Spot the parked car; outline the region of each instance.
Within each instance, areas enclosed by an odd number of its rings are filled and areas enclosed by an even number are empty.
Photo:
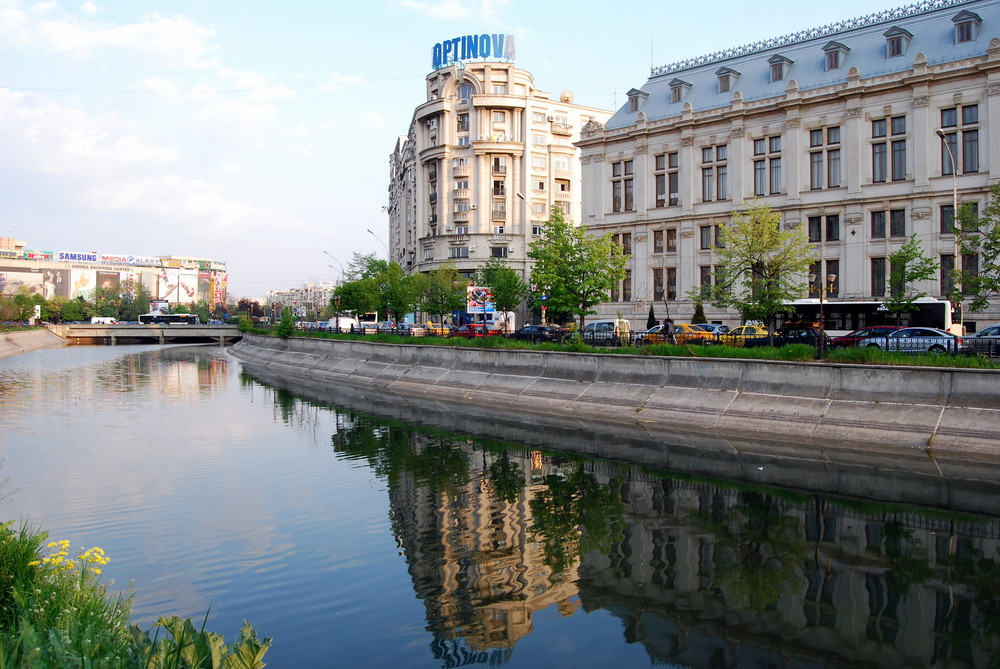
[[[715,343],[715,335],[711,332],[707,330],[701,324],[679,323],[675,325],[675,339],[678,344],[691,344],[698,345],[711,344]]]
[[[744,342],[744,347],[751,348],[773,345],[779,347],[791,344],[805,344],[818,347],[821,336],[823,340],[825,349],[830,347],[831,338],[812,324],[808,323],[787,323],[776,331],[770,339],[766,334],[758,338],[747,338]]]
[[[717,338],[729,332],[731,330],[728,326],[720,324],[708,323],[710,324],[699,324],[698,326],[702,329],[711,333],[717,337]]]
[[[859,329],[844,335],[832,338],[831,343],[831,348],[845,348],[863,346],[866,340],[875,337],[884,337],[901,328],[898,326],[893,326],[879,325],[877,326],[871,326]]]
[[[996,324],[984,328],[972,335],[966,337],[965,340],[969,352],[995,357],[1000,356],[1000,324]]]
[[[491,336],[501,336],[502,332],[500,329],[480,323],[470,323],[458,327],[451,332],[451,337],[475,338]]]
[[[560,343],[566,339],[570,334],[568,330],[561,327],[550,325],[526,325],[507,336],[511,339],[530,341],[534,343],[549,342]]]
[[[666,325],[660,324],[652,327],[645,331],[636,335],[635,340],[637,344],[643,344],[664,343],[666,340]]]
[[[622,319],[614,320],[596,320],[585,324],[582,334],[582,338],[585,343],[595,346],[620,346],[629,342],[631,330],[629,321]]]
[[[428,321],[423,326],[428,335],[446,336],[451,333],[451,328],[444,324]]]
[[[886,351],[901,352],[960,353],[968,349],[964,338],[939,329],[926,327],[907,327],[892,332],[885,336],[867,338],[861,346],[879,348]]]
[[[379,334],[389,334],[403,336],[413,336],[418,337],[426,335],[426,330],[418,325],[410,323],[398,323],[384,322],[379,324],[378,331]]]
[[[756,338],[767,337],[768,333],[767,328],[761,325],[753,324],[745,324],[732,329],[719,337],[719,341],[725,345],[735,347],[743,347],[747,339]]]

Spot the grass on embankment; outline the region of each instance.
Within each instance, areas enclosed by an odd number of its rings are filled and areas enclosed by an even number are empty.
[[[681,357],[702,357],[809,362],[817,361],[817,348],[799,344],[780,347],[765,347],[745,348],[720,345],[664,344],[612,347],[595,347],[572,338],[564,344],[544,343],[537,344],[498,336],[472,339],[430,336],[416,338],[405,336],[380,334],[372,335],[330,333],[321,331],[299,331],[292,336],[303,337],[357,340],[397,344],[410,344],[524,350],[544,350],[572,352],[668,356]],[[825,360],[832,363],[907,366],[927,366],[978,369],[1000,369],[1000,363],[984,356],[922,353],[918,354],[886,352],[876,348],[846,348],[825,351]],[[255,334],[272,335],[270,330],[254,329]]]
[[[153,638],[131,623],[131,595],[113,594],[101,582],[101,572],[108,559],[100,548],[95,547],[70,557],[70,543],[64,540],[46,543],[47,533],[35,531],[25,525],[15,531],[9,522],[0,525],[0,669],[17,668],[45,669],[49,668],[236,669],[263,668],[263,658],[271,643],[270,639],[258,640],[252,626],[246,622],[235,645],[227,646],[222,635],[195,628],[191,620],[175,616],[160,618]],[[160,627],[165,630],[164,638],[159,638]]]

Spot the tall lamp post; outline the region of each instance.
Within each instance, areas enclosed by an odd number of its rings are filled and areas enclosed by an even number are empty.
[[[391,260],[389,251],[388,247],[384,241],[370,229],[366,229],[368,233],[372,235],[383,246],[386,251],[386,259]]]
[[[825,276],[825,280],[819,287],[819,298],[820,302],[819,319],[818,359],[823,361],[825,352],[825,310],[824,312],[825,297],[828,291],[832,289],[833,285],[837,278],[836,274],[831,273]],[[810,285],[814,285],[817,278],[816,274],[809,274],[809,279]]]
[[[947,139],[947,135],[944,129],[938,128],[935,132],[941,138],[942,142],[948,153],[951,166],[951,172],[953,184],[953,201],[952,222],[954,241],[953,271],[956,278],[960,267],[960,243],[958,231],[958,218],[959,210],[957,176],[957,165],[953,151]],[[960,328],[964,331],[964,309],[959,301],[958,306]],[[953,291],[958,295],[953,284]]]

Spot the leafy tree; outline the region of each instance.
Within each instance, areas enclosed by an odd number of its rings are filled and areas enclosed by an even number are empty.
[[[493,295],[494,303],[504,313],[517,310],[530,291],[530,286],[525,282],[514,268],[510,267],[504,258],[490,258],[477,269],[477,280],[480,285],[489,286]],[[504,322],[506,327],[507,321],[505,317]]]
[[[330,302],[340,299],[340,310],[357,314],[369,313],[378,310],[378,305],[375,279],[368,278],[350,281],[343,283],[336,288]]]
[[[282,308],[281,317],[276,329],[276,335],[284,340],[293,334],[295,330],[295,322],[291,307],[286,306]]]
[[[427,313],[435,317],[438,322],[443,322],[445,315],[464,308],[465,304],[466,285],[452,260],[448,260],[439,267],[415,278],[417,291],[422,309]]]
[[[381,275],[388,271],[390,263],[386,260],[382,260],[373,254],[362,254],[354,251],[351,259],[348,263],[346,271],[344,275],[346,279],[352,281],[362,279],[373,278]]]
[[[889,312],[896,314],[898,325],[903,312],[917,310],[916,300],[927,295],[927,292],[912,292],[909,287],[914,283],[932,278],[940,267],[936,261],[926,256],[915,235],[910,238],[895,252],[888,256],[890,264],[890,294],[884,301],[884,305]]]
[[[395,262],[390,262],[384,272],[374,277],[377,293],[377,306],[379,311],[386,313],[389,320],[399,320],[408,312],[414,309],[417,299],[417,294],[413,277],[406,275],[399,264]]]
[[[85,316],[84,303],[82,299],[78,298],[67,301],[62,310],[62,317],[64,321],[79,321],[84,320]]]
[[[979,265],[976,272],[962,270],[956,258],[956,269],[952,272],[956,279],[954,285],[970,298],[969,309],[974,312],[982,311],[988,308],[990,299],[1000,295],[1000,184],[995,184],[990,187],[990,201],[980,216],[973,214],[971,205],[961,205],[956,216],[956,225],[961,253],[979,257]],[[952,299],[957,301],[961,300],[961,295],[953,295]]]
[[[754,200],[747,204],[745,210],[735,213],[729,223],[720,230],[719,266],[714,285],[701,287],[707,299],[718,308],[733,307],[739,312],[743,321],[763,321],[773,328],[775,316],[786,310],[784,303],[801,295],[805,286],[800,280],[815,259],[815,252],[810,246],[805,225],[782,231],[780,215],[765,204]]]
[[[599,237],[587,234],[585,226],[575,227],[566,221],[560,208],[554,206],[540,239],[532,243],[527,256],[535,261],[531,274],[531,282],[545,291],[548,307],[558,312],[573,313],[579,320],[579,330],[583,329],[586,316],[597,312],[592,307],[608,299],[608,292],[624,278],[627,259],[619,246],[614,243],[610,234]],[[541,294],[536,292],[534,307],[542,307]]]

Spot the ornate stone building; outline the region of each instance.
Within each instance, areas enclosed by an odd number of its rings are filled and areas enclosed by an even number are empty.
[[[568,220],[579,223],[581,186],[579,151],[574,145],[585,123],[606,121],[612,112],[576,105],[569,90],[555,98],[535,87],[533,75],[509,62],[457,62],[437,69],[427,76],[427,100],[415,109],[408,133],[400,137],[390,158],[389,212],[389,257],[411,273],[429,271],[451,259],[463,274],[472,275],[478,266],[491,257],[504,258],[527,279],[529,275],[528,245],[539,236],[552,206],[561,206]]]
[[[926,253],[942,265],[938,276],[914,288],[940,299],[949,291],[957,244],[950,225],[954,200],[984,208],[989,186],[999,180],[992,167],[1000,165],[1000,136],[992,121],[1000,117],[1000,4],[994,0],[935,0],[768,40],[653,69],[647,83],[629,92],[627,102],[605,124],[587,123],[580,142],[585,197],[581,222],[598,234],[612,233],[631,255],[628,276],[598,313],[607,318],[619,312],[640,326],[653,304],[658,318],[690,319],[694,305],[688,296],[715,276],[718,231],[745,202],[756,198],[780,212],[784,227],[806,226],[820,260],[810,274],[836,277],[828,294],[829,300],[880,299],[888,293],[889,255],[915,234]],[[1000,319],[1000,308],[993,306],[986,313],[964,315],[967,332]],[[735,325],[739,315],[705,305],[709,320]],[[976,270],[978,258],[963,257],[963,267]]]

